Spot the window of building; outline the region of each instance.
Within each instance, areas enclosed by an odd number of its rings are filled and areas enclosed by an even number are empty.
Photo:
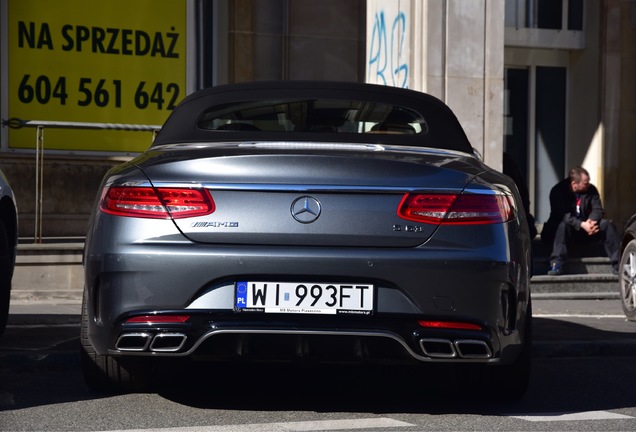
[[[584,0],[506,0],[505,5],[505,21],[506,27],[580,31],[583,31],[583,18]]]

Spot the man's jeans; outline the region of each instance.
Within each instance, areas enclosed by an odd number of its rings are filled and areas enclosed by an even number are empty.
[[[567,259],[568,253],[568,246],[574,243],[585,243],[598,241],[602,241],[607,255],[610,259],[612,266],[616,267],[619,259],[619,245],[620,239],[616,227],[610,220],[602,219],[599,225],[599,232],[591,236],[583,229],[578,230],[562,221],[556,230],[550,262],[557,262],[563,265]]]

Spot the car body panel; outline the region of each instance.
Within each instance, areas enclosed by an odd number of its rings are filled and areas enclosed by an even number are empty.
[[[619,272],[619,289],[622,309],[628,319],[632,321],[636,321],[636,214],[633,214],[624,225],[621,237],[620,249]]]
[[[175,221],[182,233],[192,240],[198,242],[228,243],[293,244],[300,241],[304,244],[344,246],[415,246],[425,241],[435,230],[436,226],[419,224],[417,233],[405,234],[394,229],[394,225],[405,225],[397,215],[397,208],[404,194],[410,191],[462,192],[474,176],[468,168],[477,169],[468,162],[463,163],[456,157],[458,168],[452,169],[435,167],[442,157],[438,155],[405,156],[396,152],[368,157],[336,152],[329,154],[318,154],[298,144],[296,154],[282,154],[264,150],[257,154],[244,155],[239,147],[223,146],[221,150],[208,147],[206,152],[187,150],[167,152],[156,151],[144,156],[143,171],[154,187],[174,185],[200,185],[209,190],[216,205],[215,213],[201,217]],[[300,223],[291,216],[290,207],[300,197],[312,197],[323,210],[315,223],[307,224]],[[341,221],[353,221],[363,216],[366,224],[345,223]],[[442,158],[447,162],[448,154]],[[197,159],[182,160],[186,157]]]
[[[18,240],[18,228],[17,207],[14,193],[4,173],[0,170],[0,228],[2,231],[0,234],[0,335],[3,333],[8,319],[11,287],[11,282],[15,266],[16,258],[16,252]]]
[[[633,214],[628,220],[623,227],[621,245],[621,251],[630,240],[636,239],[636,214]]]
[[[4,173],[0,170],[0,213],[2,217],[2,221],[9,230],[9,243],[14,252],[18,242],[18,220],[17,216],[18,212],[18,208],[15,195]]]

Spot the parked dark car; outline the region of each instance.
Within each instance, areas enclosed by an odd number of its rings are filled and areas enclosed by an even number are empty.
[[[636,214],[633,214],[624,227],[621,242],[621,256],[619,268],[619,278],[621,301],[623,310],[627,318],[632,321],[636,321]]]
[[[2,335],[6,327],[9,310],[11,291],[11,283],[14,270],[18,235],[17,224],[17,208],[14,194],[3,172],[0,171],[0,335]]]
[[[509,399],[522,397],[528,384],[531,352],[530,236],[519,194],[511,179],[480,162],[452,111],[436,98],[419,92],[370,84],[287,81],[220,86],[191,94],[174,110],[149,149],[140,156],[109,171],[102,182],[86,241],[84,302],[82,313],[82,363],[86,382],[94,389],[139,389],[152,382],[155,362],[166,357],[185,357],[224,361],[299,361],[416,364],[425,369],[431,362],[455,363],[463,377],[479,389]]]

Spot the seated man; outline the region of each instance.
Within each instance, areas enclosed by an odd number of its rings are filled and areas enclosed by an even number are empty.
[[[610,259],[614,275],[618,273],[619,247],[619,236],[614,224],[609,220],[603,218],[604,212],[598,191],[595,186],[589,183],[589,173],[583,167],[576,167],[570,170],[569,177],[556,184],[550,192],[550,199],[551,211],[550,216],[543,229],[541,235],[543,241],[552,242],[553,246],[550,261],[551,268],[548,272],[549,275],[560,275],[568,253],[568,246],[573,242],[602,240],[606,252]]]

